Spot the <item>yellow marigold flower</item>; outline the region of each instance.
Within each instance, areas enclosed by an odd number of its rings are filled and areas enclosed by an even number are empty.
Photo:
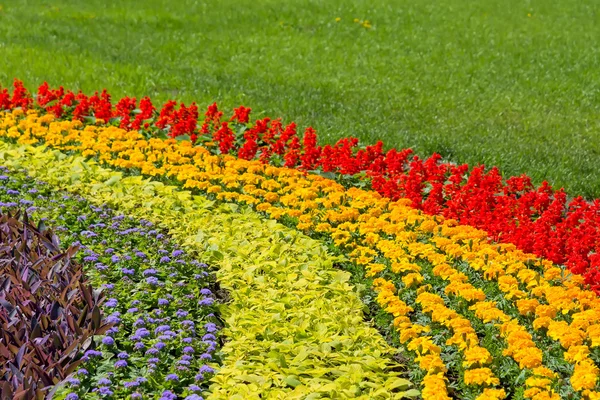
[[[473,385],[490,386],[497,385],[501,382],[499,380],[488,367],[483,368],[478,368],[474,369],[466,370],[464,374],[464,383],[467,385]]]
[[[510,275],[503,275],[505,276],[501,276],[498,280],[498,285],[501,291],[506,293],[514,289],[518,289],[518,287],[519,283],[517,279]]]
[[[564,354],[564,359],[568,362],[575,364],[583,361],[587,359],[590,353],[589,347],[584,345],[574,345],[570,347]]]
[[[600,324],[593,324],[588,327],[586,331],[588,338],[591,342],[590,348],[591,347],[596,347],[600,346]]]
[[[586,390],[581,394],[589,400],[600,400],[600,392],[596,391]]]
[[[535,387],[543,389],[549,389],[549,388],[552,383],[551,379],[545,378],[534,377],[533,376],[526,379],[525,384],[529,387]]]
[[[526,315],[535,313],[536,309],[540,304],[538,300],[536,299],[523,299],[515,301],[520,314],[525,316]]]
[[[418,265],[413,263],[405,262],[392,262],[391,268],[393,273],[398,273],[410,271],[416,272],[420,272],[422,268]]]
[[[539,376],[545,377],[553,379],[557,378],[558,376],[557,374],[548,368],[541,366],[543,367],[538,367],[533,369],[532,372],[534,375]]]
[[[489,388],[485,388],[482,393],[482,394],[477,397],[476,400],[501,400],[506,398],[506,394],[504,390],[502,389]]]
[[[367,264],[365,267],[367,271],[366,276],[367,277],[371,277],[376,275],[385,270],[385,266],[384,264],[376,263],[370,263],[372,264]]]
[[[307,230],[311,228],[312,224],[310,223],[303,223],[301,222],[296,225],[297,229],[302,230]]]
[[[443,361],[438,354],[427,354],[425,355],[420,355],[415,358],[415,361],[419,363],[419,368],[430,373],[446,372],[447,368]]]
[[[217,193],[221,191],[222,190],[221,186],[217,185],[212,185],[207,189],[207,193]]]
[[[265,211],[271,208],[272,207],[270,203],[261,203],[257,205],[256,208],[257,211]]]
[[[443,372],[439,372],[437,373],[429,373],[424,377],[422,382],[423,388],[421,392],[421,395],[424,400],[452,400],[448,395],[446,384],[446,379]]]
[[[488,364],[492,361],[492,357],[488,350],[482,347],[478,346],[472,346],[474,347],[467,348],[463,354],[463,367],[469,368],[477,364],[481,366]]]
[[[539,305],[535,310],[535,314],[538,318],[543,317],[547,317],[551,319],[553,319],[556,317],[557,311],[555,307],[551,305]]]
[[[552,322],[552,318],[548,317],[539,317],[541,318],[536,318],[533,322],[533,329],[538,330],[542,328],[548,328],[549,324]]]
[[[403,277],[402,278],[402,282],[404,283],[406,287],[410,287],[419,285],[423,282],[424,278],[421,274],[417,273],[410,273]]]
[[[572,387],[577,391],[581,391],[587,389],[594,389],[596,385],[599,371],[598,367],[594,363],[594,362],[589,359],[575,365],[574,371],[570,379]]]

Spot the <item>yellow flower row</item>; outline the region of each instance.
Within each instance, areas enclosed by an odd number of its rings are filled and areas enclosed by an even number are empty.
[[[17,110],[11,113],[0,113],[0,136],[18,139],[20,143],[42,143],[64,150],[72,150],[101,160],[114,167],[137,170],[146,175],[171,177],[181,182],[188,188],[196,188],[215,195],[217,199],[251,204],[276,219],[292,218],[298,229],[326,234],[358,264],[364,266],[368,276],[379,277],[392,273],[400,275],[404,288],[418,288],[420,306],[437,318],[439,301],[426,284],[419,265],[412,262],[416,257],[434,265],[434,274],[448,281],[446,293],[474,303],[470,307],[482,321],[495,321],[508,346],[503,353],[512,358],[523,368],[532,369],[528,381],[528,398],[554,398],[549,388],[555,376],[542,366],[542,356],[526,329],[485,298],[484,292],[468,283],[468,277],[450,266],[453,259],[467,261],[469,266],[486,279],[495,281],[506,298],[514,301],[520,313],[533,318],[532,325],[535,330],[546,330],[548,337],[558,341],[565,349],[565,359],[575,365],[575,371],[570,380],[573,388],[594,399],[599,371],[589,357],[589,348],[600,344],[600,326],[596,323],[600,314],[600,303],[594,293],[584,289],[580,277],[565,276],[560,268],[517,250],[511,245],[489,244],[485,233],[470,227],[457,225],[455,221],[424,215],[408,206],[406,201],[393,202],[373,192],[352,188],[347,190],[335,182],[316,175],[307,175],[295,170],[273,167],[254,161],[239,160],[231,156],[214,156],[204,149],[183,141],[152,139],[147,140],[136,131],[129,132],[113,127],[84,126],[78,121],[55,122],[51,115],[37,116],[34,112],[24,116]],[[423,362],[438,366],[423,382],[425,388],[445,387],[443,361],[432,358]],[[385,306],[397,317],[410,315],[412,308],[392,300],[396,288],[388,288]],[[426,332],[427,327],[409,324],[400,329],[401,338],[414,340]],[[474,346],[467,359],[485,359],[483,348]],[[571,317],[571,323],[553,319],[557,313]],[[468,378],[472,382],[478,379],[474,371]],[[382,280],[376,286],[382,297]],[[452,318],[468,320],[457,313]],[[483,365],[474,361],[466,367]],[[485,393],[491,396],[494,389],[488,388]],[[470,333],[474,344],[477,333]]]
[[[464,243],[458,246],[450,238],[440,237],[435,239],[438,247],[449,249],[456,257],[469,262],[469,265],[486,279],[496,281],[505,298],[514,300],[520,314],[531,319],[533,328],[538,331],[545,329],[548,337],[559,342],[565,350],[564,359],[574,365],[574,372],[570,379],[572,387],[589,398],[598,398],[600,393],[592,390],[597,386],[600,371],[589,356],[591,347],[600,347],[600,302],[595,293],[582,289],[583,279],[579,276],[565,276],[562,270],[546,260],[539,260],[531,255],[523,253],[510,244],[494,245],[481,241],[470,243],[471,250]],[[529,261],[544,272],[539,273],[525,265]],[[556,317],[571,317],[571,323]],[[537,390],[533,388],[526,394],[538,394]],[[476,254],[485,255],[485,262]]]

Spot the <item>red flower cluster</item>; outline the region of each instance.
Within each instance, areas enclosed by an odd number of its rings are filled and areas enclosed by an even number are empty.
[[[232,153],[243,159],[258,158],[266,163],[273,163],[306,171],[319,170],[368,180],[372,188],[384,196],[394,199],[410,198],[414,206],[430,214],[440,214],[487,231],[493,240],[515,244],[518,248],[567,266],[574,273],[581,274],[596,292],[600,293],[600,199],[589,203],[579,197],[569,201],[563,190],[554,191],[545,181],[539,188],[534,187],[528,176],[513,177],[504,181],[496,167],[486,171],[482,165],[469,170],[468,165],[454,165],[443,161],[437,153],[425,160],[413,155],[411,149],[383,151],[382,141],[360,149],[358,139],[345,137],[333,145],[319,146],[315,129],[307,128],[301,141],[297,134],[295,124],[291,123],[284,128],[280,119],[265,118],[249,124],[250,109],[242,106],[234,110],[233,116],[227,119],[214,103],[207,108],[203,124],[198,130],[198,107],[194,104],[188,107],[169,100],[157,114],[149,98],[141,99],[138,111],[135,98],[122,98],[113,109],[110,96],[106,91],[89,97],[81,93],[75,94],[62,88],[52,90],[45,82],[39,89],[36,97],[37,105],[59,117],[72,117],[76,119],[92,116],[108,121],[117,121],[121,127],[128,129],[158,129],[167,132],[170,138],[188,134],[192,141],[215,141],[221,154]],[[20,81],[15,80],[12,96],[7,89],[0,90],[0,110],[20,107],[26,109],[34,106],[33,99]]]

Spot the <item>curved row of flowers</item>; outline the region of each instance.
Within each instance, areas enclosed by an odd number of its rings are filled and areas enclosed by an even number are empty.
[[[600,292],[600,201],[586,202],[580,197],[569,200],[563,190],[555,190],[545,182],[539,187],[534,187],[527,176],[512,177],[504,181],[496,167],[486,171],[483,166],[471,168],[442,161],[438,154],[424,160],[412,155],[411,149],[383,151],[383,142],[361,148],[356,138],[343,138],[334,145],[318,146],[316,132],[308,127],[300,139],[294,122],[284,127],[280,119],[263,118],[249,124],[250,108],[238,107],[229,119],[214,104],[208,107],[202,122],[196,104],[186,106],[169,100],[158,112],[149,98],[143,97],[138,104],[135,98],[125,97],[113,104],[107,91],[89,97],[80,92],[76,94],[62,88],[52,89],[45,83],[40,86],[34,99],[19,80],[15,80],[13,94],[6,89],[0,91],[0,110],[35,108],[62,118],[113,124],[125,129],[138,129],[147,137],[175,137],[205,146],[214,154],[234,154],[243,159],[258,159],[272,165],[294,167],[307,171],[313,170],[333,176],[340,181],[351,184],[368,185],[384,196],[392,199],[409,198],[413,206],[433,215],[440,214],[486,231],[493,240],[515,244],[518,248],[567,266],[572,272],[583,275],[593,290]]]
[[[158,228],[167,228],[173,237],[180,239],[182,247],[218,267],[217,279],[231,296],[226,306],[220,309],[226,324],[222,334],[226,341],[222,351],[222,363],[212,381],[209,398],[219,399],[224,398],[316,398],[323,396],[342,398],[401,398],[418,394],[401,375],[401,366],[390,359],[394,352],[376,331],[364,323],[361,304],[348,281],[350,275],[333,267],[339,258],[332,256],[317,242],[272,221],[266,222],[247,210],[234,213],[231,206],[215,206],[213,201],[157,182],[144,181],[138,177],[126,178],[97,166],[56,153],[44,152],[42,148],[16,148],[3,144],[1,152],[6,165],[16,168],[27,166],[31,174],[53,186],[80,193],[97,204],[106,203],[130,214],[156,221]]]
[[[39,116],[16,111],[2,116],[0,135],[17,139],[22,143],[43,143],[64,151],[74,151],[116,168],[178,182],[185,187],[204,192],[216,200],[253,205],[255,209],[334,245],[349,257],[355,265],[363,265],[366,278],[372,278],[378,301],[393,317],[399,341],[422,369],[412,377],[423,381],[423,398],[446,398],[450,395],[466,398],[556,398],[578,396],[597,398],[599,372],[595,362],[599,338],[600,303],[594,293],[585,289],[583,280],[546,261],[516,249],[513,245],[489,243],[486,233],[441,217],[431,217],[409,206],[409,200],[392,201],[372,192],[354,188],[348,189],[326,178],[227,156],[216,156],[201,147],[193,147],[186,141],[147,139],[140,133],[112,127],[83,126],[79,121],[53,122],[53,115]]]

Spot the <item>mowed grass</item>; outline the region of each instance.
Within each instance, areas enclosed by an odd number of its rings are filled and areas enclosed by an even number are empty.
[[[0,84],[7,86],[17,76],[33,89],[43,81],[89,92],[106,88],[115,96],[149,96],[161,102],[171,98],[204,106],[216,101],[226,109],[243,104],[253,108],[255,116],[271,116],[315,127],[325,143],[351,134],[370,144],[382,139],[388,147],[413,147],[421,157],[436,152],[457,163],[497,165],[506,176],[528,173],[536,183],[546,180],[558,187],[565,186],[570,194],[600,198],[600,67],[600,17],[598,0],[485,0],[474,2],[463,0],[394,0],[328,1],[230,0],[206,1],[169,0],[3,1],[0,13]],[[369,20],[371,29],[353,19]]]

